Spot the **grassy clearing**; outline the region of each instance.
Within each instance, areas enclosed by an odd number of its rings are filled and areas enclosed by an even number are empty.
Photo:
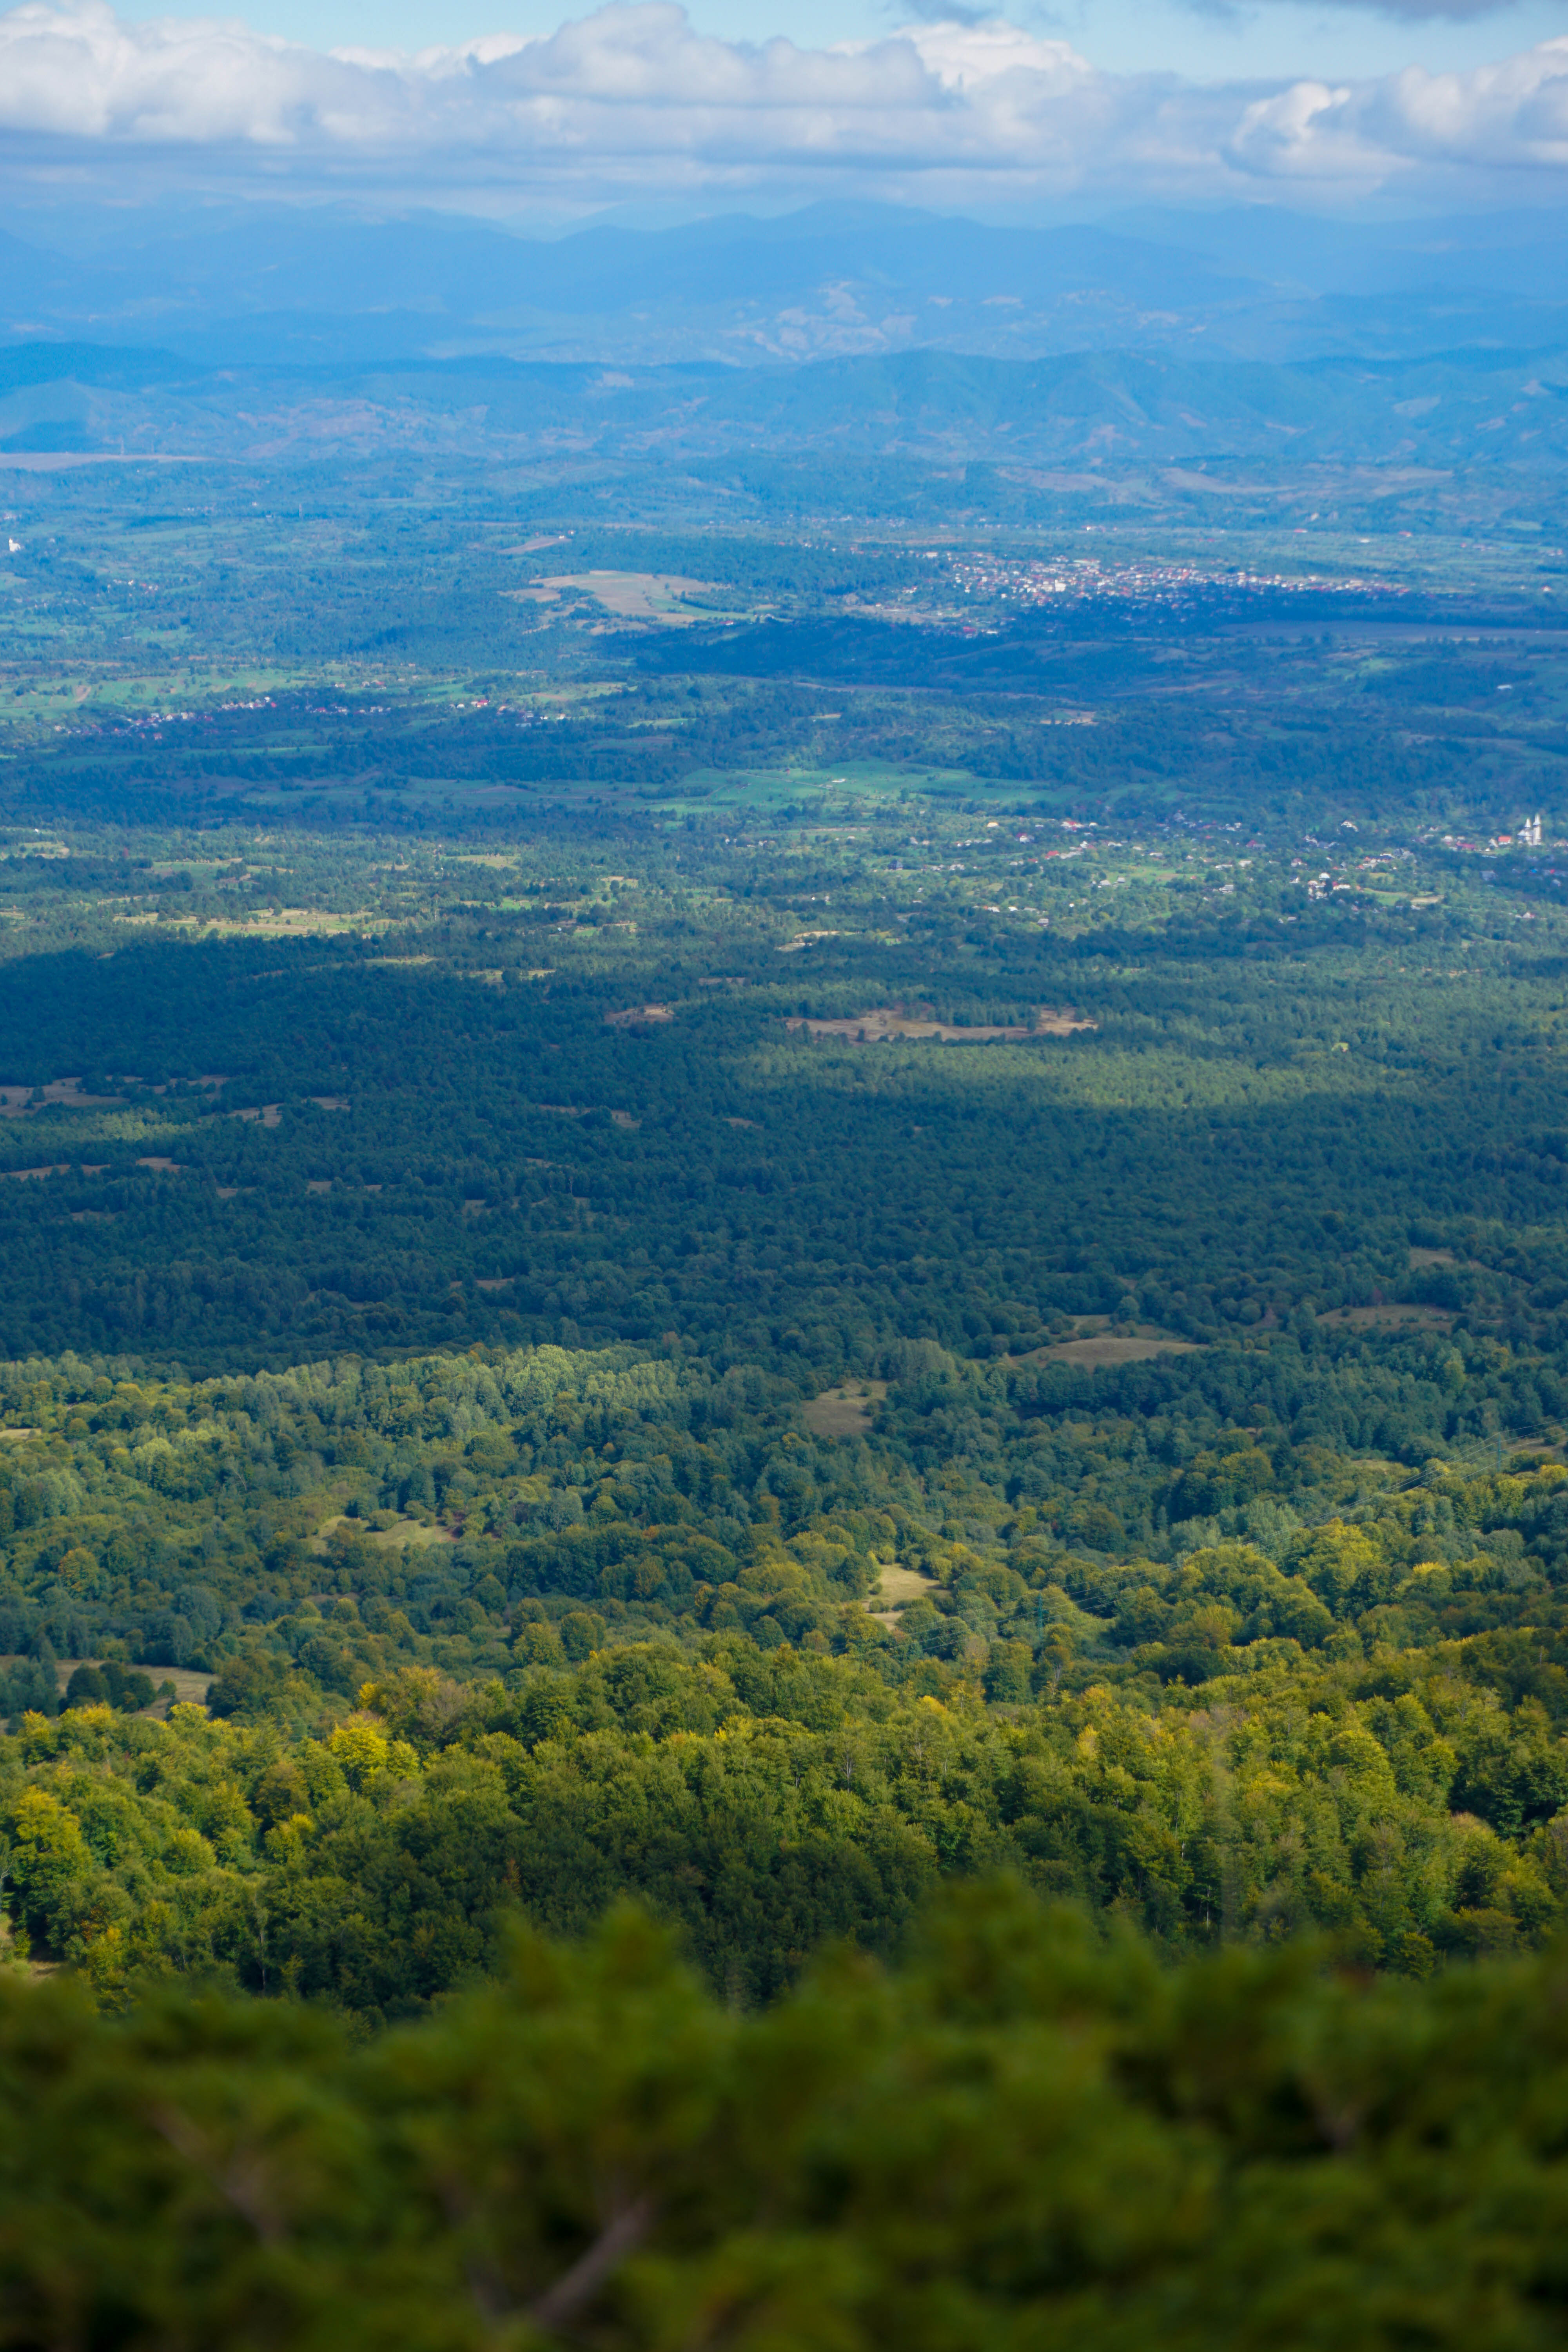
[[[309,1542],[310,1549],[323,1556],[328,1549],[328,1540],[338,1528],[344,1528],[381,1549],[391,1549],[407,1546],[418,1548],[448,1545],[457,1540],[452,1531],[441,1524],[400,1518],[393,1524],[383,1526],[344,1514],[337,1514],[323,1521]]]
[[[814,1434],[827,1437],[855,1437],[867,1434],[871,1428],[875,1407],[887,1397],[888,1382],[874,1380],[853,1382],[828,1390],[801,1407],[802,1419]]]
[[[810,1036],[837,1036],[859,1044],[879,1043],[889,1039],[927,1040],[962,1044],[976,1044],[995,1041],[1020,1042],[1037,1035],[1065,1035],[1097,1028],[1097,1023],[1068,1009],[1039,1008],[1028,1025],[957,1025],[943,1024],[917,1011],[910,1013],[901,1006],[874,1008],[863,1013],[845,1018],[786,1017],[785,1027],[793,1031],[805,1030]]]
[[[1146,1324],[1113,1331],[1099,1318],[1084,1318],[1084,1324],[1092,1321],[1100,1328],[1080,1328],[1072,1338],[1035,1349],[1012,1360],[1022,1362],[1057,1362],[1091,1366],[1111,1366],[1143,1360],[1163,1353],[1196,1352],[1201,1343],[1184,1340]]]
[[[1448,1329],[1458,1319],[1453,1312],[1426,1306],[1394,1303],[1329,1310],[1319,1318],[1324,1325],[1358,1328],[1383,1329],[1407,1328]]]

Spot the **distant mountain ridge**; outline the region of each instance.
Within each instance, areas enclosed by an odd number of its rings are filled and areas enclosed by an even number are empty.
[[[1344,226],[1266,210],[1206,215],[1144,210],[1110,223],[1019,228],[879,205],[820,205],[771,220],[734,215],[649,232],[601,224],[555,239],[525,239],[483,221],[429,215],[375,221],[334,209],[273,206],[187,217],[128,214],[112,226],[38,211],[0,234],[0,340],[63,339],[162,346],[204,366],[312,362],[340,366],[471,355],[640,365],[711,361],[752,367],[930,349],[1010,359],[1129,350],[1287,363],[1336,356],[1389,360],[1462,348],[1529,348],[1568,342],[1568,229],[1555,215],[1522,214],[1443,222]]]
[[[1237,466],[1265,478],[1318,465],[1353,468],[1392,485],[1478,465],[1556,475],[1568,455],[1562,422],[1568,392],[1568,348],[1532,352],[1462,352],[1405,361],[1323,360],[1288,365],[1121,351],[1017,361],[928,351],[749,368],[709,362],[620,368],[464,356],[352,366],[280,364],[205,370],[176,352],[34,342],[0,350],[0,449],[310,458],[403,449],[487,458],[637,462],[659,456],[689,464],[733,453],[873,458],[896,455],[946,467],[987,464],[1025,478],[1063,468],[1107,477],[1127,467],[1212,469],[1216,492]]]

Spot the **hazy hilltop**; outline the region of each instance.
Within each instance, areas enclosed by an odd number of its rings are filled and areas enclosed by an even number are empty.
[[[587,473],[637,479],[638,496],[668,499],[676,481],[721,465],[742,507],[826,503],[865,514],[930,506],[993,509],[999,487],[1022,515],[1038,499],[1297,499],[1305,513],[1321,506],[1329,479],[1425,525],[1452,474],[1484,471],[1489,501],[1538,500],[1542,477],[1558,473],[1568,351],[1457,351],[1397,361],[1324,360],[1281,364],[1117,350],[1013,360],[927,349],[747,369],[700,362],[624,368],[477,356],[351,362],[205,365],[168,350],[60,341],[0,348],[0,453],[47,466],[92,457],[226,458],[292,465],[394,455],[548,467],[559,487]],[[823,468],[854,467],[855,482],[834,492]]]
[[[1560,341],[1568,291],[1568,234],[1542,213],[1352,226],[1258,208],[1200,214],[1146,207],[1117,224],[1020,228],[882,205],[821,204],[770,219],[738,214],[652,231],[600,224],[546,240],[451,215],[386,220],[304,205],[129,213],[115,223],[44,209],[17,220],[0,246],[0,330],[9,335],[160,345],[208,363],[343,364],[485,353],[632,364],[717,360],[743,365],[929,348],[1007,358],[1126,348],[1280,362],[1335,355],[1385,359],[1458,347],[1540,346]]]
[[[1394,501],[1416,529],[1447,477],[1485,477],[1488,513],[1540,498],[1511,480],[1556,471],[1568,355],[1568,239],[1534,214],[1351,227],[1258,209],[1201,215],[1144,209],[1118,224],[1024,229],[870,204],[820,205],[771,219],[736,215],[647,232],[607,222],[547,240],[449,215],[380,221],[305,205],[130,213],[114,224],[39,210],[0,243],[0,453],[31,460],[150,455],[291,465],[393,456],[547,467],[553,482],[608,474],[659,499],[718,465],[736,514],[817,502],[859,513],[951,511],[956,467],[964,510],[1065,498],[1205,504],[1296,493],[1306,523],[1332,498]],[[832,488],[820,468],[847,465],[858,478]]]

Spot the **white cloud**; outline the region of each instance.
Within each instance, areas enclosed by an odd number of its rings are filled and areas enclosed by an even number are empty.
[[[1263,176],[1323,180],[1340,175],[1377,182],[1404,172],[1457,170],[1491,174],[1561,171],[1568,166],[1568,40],[1560,37],[1509,60],[1461,73],[1432,74],[1415,67],[1374,81],[1337,87],[1302,81],[1247,107],[1228,148],[1238,167]]]
[[[1568,166],[1568,41],[1552,41],[1496,66],[1439,76],[1415,69],[1354,84],[1205,84],[1099,71],[1068,46],[1001,20],[921,22],[879,41],[806,49],[783,38],[744,44],[699,33],[673,0],[618,0],[537,39],[503,35],[410,57],[353,50],[324,55],[216,18],[123,22],[100,0],[33,1],[0,16],[0,131],[30,155],[200,154],[208,163],[311,176],[395,175],[418,187],[476,175],[568,196],[626,194],[629,191],[861,188],[898,197],[1262,193],[1274,186],[1347,194],[1389,184],[1473,194],[1522,173],[1555,175]]]

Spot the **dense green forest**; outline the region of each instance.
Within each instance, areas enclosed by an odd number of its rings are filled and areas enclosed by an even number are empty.
[[[930,2344],[1546,2344],[1562,2332],[1553,2042],[1568,1897],[1568,945],[1561,774],[1568,664],[1514,543],[1394,545],[1312,579],[1279,542],[1069,538],[1027,518],[936,542],[817,506],[809,525],[612,526],[571,501],[379,473],[307,518],[317,476],[249,494],[29,481],[0,697],[0,2086],[18,2116],[0,2256],[0,2340],[100,2347],[355,2339],[628,2346]]]
[[[1092,1373],[968,1364],[926,1344],[858,1436],[820,1436],[782,1378],[549,1349],[344,1367],[187,1389],[32,1363],[14,1398],[36,1433],[8,1449],[9,1598],[0,1602],[14,1732],[0,1754],[14,1937],[71,1958],[112,1999],[147,1973],[194,1971],[260,1992],[281,1986],[393,2015],[489,1966],[509,1908],[573,1929],[628,1889],[674,1922],[716,1983],[776,1992],[829,1935],[889,1950],[937,1877],[1001,1870],[1135,1918],[1173,1948],[1324,1927],[1375,1964],[1407,1970],[1551,1933],[1568,1887],[1567,1473],[1524,1454],[1502,1475],[1351,1463],[1321,1443],[1172,1412],[1154,1364]],[[171,1667],[208,1674],[207,1705],[147,1716],[152,1675]],[[1339,1382],[1367,1383],[1361,1347],[1337,1366]]]

